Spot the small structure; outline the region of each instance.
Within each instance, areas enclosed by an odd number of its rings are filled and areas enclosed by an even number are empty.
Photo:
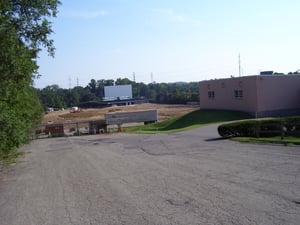
[[[48,136],[55,137],[59,137],[64,136],[64,125],[61,123],[57,124],[59,123],[55,123],[51,124],[47,124],[45,127],[45,132]]]
[[[107,125],[120,125],[126,123],[137,123],[137,122],[152,123],[157,122],[158,117],[157,116],[157,110],[146,110],[148,111],[143,111],[127,112],[117,113],[105,114],[105,120]]]
[[[89,121],[89,134],[94,134],[105,133],[107,128],[107,125],[105,120],[97,120],[93,121]]]

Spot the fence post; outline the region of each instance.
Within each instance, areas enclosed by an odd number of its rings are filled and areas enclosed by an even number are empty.
[[[260,136],[259,131],[260,129],[259,124],[256,118],[255,128],[256,134],[256,138],[259,138]]]
[[[286,127],[284,125],[283,119],[280,120],[281,130],[281,140],[283,140],[285,135],[286,129]]]
[[[77,121],[76,125],[77,131],[77,135],[79,136],[80,135],[79,128],[79,123]]]

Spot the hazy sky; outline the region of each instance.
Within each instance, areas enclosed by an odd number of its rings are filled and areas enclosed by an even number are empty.
[[[241,54],[242,75],[250,75],[257,74],[262,70],[272,70],[285,73],[300,69],[300,0],[294,0],[84,0],[62,0],[62,4],[59,8],[58,18],[52,19],[54,33],[51,37],[55,40],[56,52],[55,58],[48,57],[47,52],[42,52],[38,61],[42,77],[35,81],[36,87],[42,88],[48,85],[57,84],[61,87],[66,88],[75,86],[78,78],[79,86],[86,86],[92,78],[97,79],[114,79],[127,77],[132,80],[134,72],[136,82],[151,83],[151,73],[153,73],[153,80],[157,82],[196,81],[234,76],[239,76],[238,55]]]

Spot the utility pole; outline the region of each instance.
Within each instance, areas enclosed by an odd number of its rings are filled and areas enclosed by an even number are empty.
[[[133,82],[135,82],[135,72],[133,72]]]
[[[238,56],[239,70],[239,78],[241,75],[241,65],[240,54],[240,52]]]

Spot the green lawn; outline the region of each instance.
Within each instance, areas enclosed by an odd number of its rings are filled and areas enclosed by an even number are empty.
[[[278,136],[279,137],[262,137],[258,138],[250,137],[234,137],[230,139],[232,140],[241,142],[254,143],[274,143],[278,144],[291,145],[295,144],[296,145],[300,145],[300,138],[292,137],[284,137],[284,139],[280,139],[282,138]]]
[[[161,133],[172,133],[191,129],[195,128],[209,124],[229,121],[245,119],[251,118],[252,117],[248,114],[241,112],[225,110],[197,110],[182,116],[175,117],[165,121],[152,124],[145,125],[127,128],[126,127],[125,132],[140,133],[150,133],[154,134]]]

